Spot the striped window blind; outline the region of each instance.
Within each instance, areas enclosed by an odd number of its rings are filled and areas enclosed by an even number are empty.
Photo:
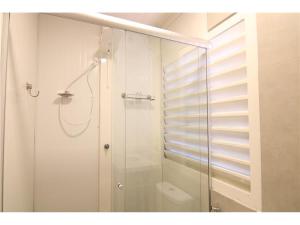
[[[209,141],[210,145],[212,174],[213,178],[245,190],[250,191],[249,133],[248,118],[248,102],[245,39],[245,29],[244,22],[242,21],[210,40],[212,45],[207,54],[207,72],[208,103],[209,113],[207,117],[207,104],[206,75],[206,55],[198,49],[193,49],[184,54],[180,55],[178,59],[164,67],[163,85],[164,89],[164,145],[165,153],[168,157],[176,159],[192,166],[204,164],[207,162],[208,151],[207,128],[207,118],[209,121]]]
[[[211,40],[212,47],[208,51],[208,82],[209,104],[209,112],[210,124],[209,128],[210,148],[212,159],[212,174],[214,178],[246,190],[250,191],[250,173],[249,150],[248,102],[247,80],[246,59],[246,53],[245,28],[244,21],[241,21]]]

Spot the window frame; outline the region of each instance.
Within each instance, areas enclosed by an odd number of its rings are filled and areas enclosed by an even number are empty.
[[[256,18],[256,14],[245,14],[237,13],[211,30],[207,32],[206,37],[210,40],[243,20],[245,24],[246,50],[246,66],[247,74],[248,96],[248,110],[249,114],[248,118],[249,122],[249,142],[250,164],[250,180],[251,190],[248,192],[239,188],[221,181],[215,178],[211,177],[211,189],[253,210],[257,211],[261,211],[262,204],[261,195],[261,152],[260,129],[260,119],[258,77],[258,60],[257,39]]]

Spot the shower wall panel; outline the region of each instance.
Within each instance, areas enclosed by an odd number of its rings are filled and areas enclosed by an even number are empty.
[[[99,26],[68,20],[46,15],[40,15],[39,26],[39,73],[38,82],[41,93],[38,99],[36,129],[36,150],[35,207],[35,211],[98,211],[98,166],[99,154],[98,150],[99,130],[99,68],[97,67],[91,72],[90,81],[94,94],[92,98],[85,76],[69,90],[75,95],[61,106],[61,113],[59,113],[59,106],[61,99],[56,93],[63,90],[88,67],[99,50],[100,34],[101,30]],[[78,123],[88,120],[91,100],[94,104],[91,121],[80,125],[71,125],[67,123]]]

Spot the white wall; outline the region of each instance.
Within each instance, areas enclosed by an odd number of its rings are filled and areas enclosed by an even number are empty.
[[[82,72],[86,69],[93,59],[99,49],[101,27],[93,25],[46,15],[40,15],[39,28],[39,71],[38,84],[41,92],[38,98],[36,124],[36,155],[35,204],[35,211],[98,211],[98,181],[99,177],[98,170],[99,162],[99,70],[98,66],[92,73],[90,79],[94,92],[92,120],[85,131],[86,124],[78,126],[72,126],[65,123],[62,119],[75,123],[88,120],[89,115],[91,96],[85,77],[80,80],[69,90],[75,94],[70,102],[62,106],[62,117],[59,116],[59,104],[61,100],[57,94],[58,91],[62,90]]]
[[[5,135],[4,168],[4,211],[33,211],[33,184],[34,176],[33,172],[34,166],[34,121],[35,99],[29,96],[25,88],[25,82],[31,82],[36,87],[37,57],[37,38],[38,18],[38,14],[11,14],[10,22],[9,43],[9,49],[7,75],[7,81]]]

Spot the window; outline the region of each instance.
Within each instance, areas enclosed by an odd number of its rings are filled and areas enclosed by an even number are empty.
[[[206,133],[207,127],[207,101],[208,99],[209,140],[212,181],[212,189],[254,210],[260,210],[261,205],[260,188],[260,144],[259,117],[256,36],[256,22],[254,16],[236,14],[209,32],[211,46],[207,53],[207,76],[208,98],[206,90],[206,58],[204,52],[199,49],[187,49],[172,62],[165,66],[163,79],[164,93],[164,140],[165,156],[171,158],[201,171],[201,165],[206,165],[208,154],[207,146],[208,142]]]

